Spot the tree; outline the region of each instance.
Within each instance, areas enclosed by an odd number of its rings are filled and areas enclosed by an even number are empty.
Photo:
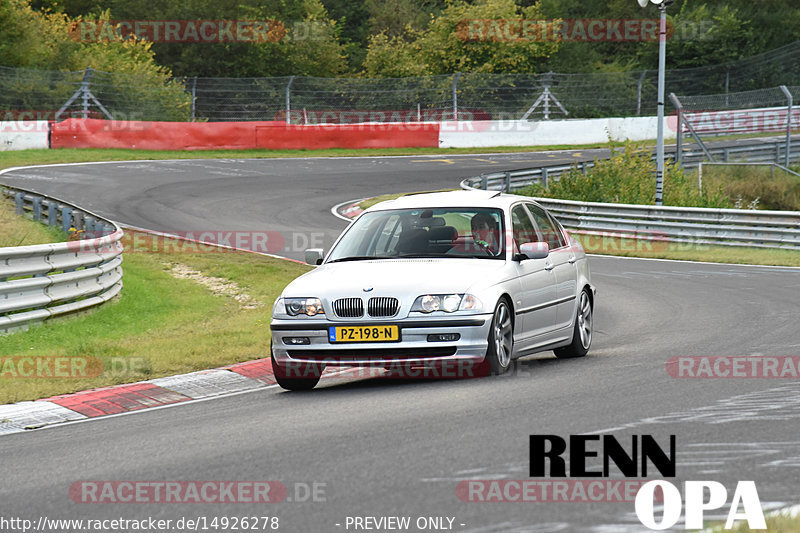
[[[109,0],[101,4],[108,6],[112,20],[171,21],[191,21],[197,23],[208,20],[251,21],[271,21],[282,29],[267,42],[245,41],[203,43],[191,42],[154,42],[152,48],[158,63],[169,67],[176,76],[235,77],[250,77],[300,75],[333,76],[343,74],[347,68],[343,48],[338,39],[338,29],[320,0],[301,0],[289,2],[281,0],[185,0],[180,2],[157,0],[143,3],[138,0]],[[90,0],[36,0],[42,3],[50,2],[58,9],[73,13],[78,10],[89,10],[81,14],[89,18],[99,19],[97,5]]]
[[[150,43],[135,40],[88,42],[73,39],[70,32],[72,21],[62,13],[44,13],[33,10],[26,0],[7,0],[0,8],[0,65],[48,71],[63,71],[62,76],[53,78],[48,72],[24,74],[14,70],[3,78],[3,98],[11,108],[24,109],[28,102],[65,102],[75,89],[75,85],[67,81],[67,71],[81,71],[89,67],[99,71],[109,72],[115,79],[109,80],[108,100],[104,104],[113,113],[124,114],[127,119],[135,112],[142,119],[146,110],[151,110],[158,117],[177,120],[189,118],[190,101],[181,85],[171,80],[171,72],[155,62]]]
[[[535,72],[541,69],[546,60],[558,47],[558,42],[523,37],[521,31],[521,20],[542,19],[538,6],[520,9],[513,0],[479,0],[471,4],[461,0],[454,0],[437,16],[433,16],[426,31],[421,31],[408,26],[402,35],[391,37],[385,30],[371,38],[365,62],[365,75],[386,77],[461,72],[506,73]]]

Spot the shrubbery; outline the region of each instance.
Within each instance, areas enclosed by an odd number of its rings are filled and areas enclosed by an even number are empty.
[[[595,202],[655,205],[655,163],[651,158],[650,148],[635,147],[632,143],[627,143],[622,151],[616,151],[609,160],[596,160],[593,168],[587,169],[585,175],[576,165],[556,182],[551,182],[547,188],[537,183],[517,192],[529,196]],[[721,188],[706,188],[701,195],[695,179],[689,178],[678,166],[669,162],[665,164],[663,205],[726,208],[733,207],[733,202],[723,194]]]

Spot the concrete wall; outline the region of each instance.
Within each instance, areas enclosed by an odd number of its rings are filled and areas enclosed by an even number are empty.
[[[455,147],[535,146],[587,144],[626,140],[639,141],[657,138],[657,117],[634,117],[632,118],[609,118],[542,121],[537,122],[509,121],[442,122],[440,125],[439,146],[444,148]],[[665,117],[665,139],[676,139],[675,117]]]
[[[0,122],[0,151],[32,149],[33,148],[49,148],[49,127],[47,121],[9,121],[7,122]]]
[[[0,122],[0,150],[19,150],[32,148],[93,147],[113,147],[151,149],[232,149],[255,148],[286,149],[344,147],[350,148],[436,146],[443,147],[481,147],[591,144],[626,140],[639,141],[656,139],[657,117],[631,117],[625,118],[578,119],[529,122],[523,121],[483,121],[307,126],[287,126],[279,122],[203,123],[118,122],[88,119],[71,119],[52,125],[52,136],[48,135],[50,124],[46,121],[18,121]],[[675,117],[665,117],[665,139],[675,139]]]

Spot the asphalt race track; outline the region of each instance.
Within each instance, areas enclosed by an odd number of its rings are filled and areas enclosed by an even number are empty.
[[[455,494],[460,480],[529,479],[529,434],[612,433],[622,439],[652,433],[660,444],[677,435],[677,480],[718,480],[732,493],[738,480],[755,480],[765,510],[800,503],[800,379],[674,379],[664,369],[667,359],[678,356],[799,356],[800,270],[594,257],[589,262],[598,288],[593,345],[588,358],[557,361],[550,352],[520,360],[510,375],[478,380],[431,380],[341,379],[306,393],[287,393],[276,387],[239,395],[8,435],[0,439],[0,515],[24,517],[115,519],[277,516],[282,532],[348,531],[348,517],[408,516],[453,518],[452,530],[466,532],[643,531],[631,503],[505,503],[463,502]],[[68,200],[125,224],[163,231],[262,230],[321,237],[326,248],[346,224],[329,213],[331,206],[346,200],[383,193],[456,187],[459,179],[484,172],[595,158],[601,151],[476,156],[138,162],[34,168],[3,174],[0,181]],[[287,500],[273,504],[78,504],[70,500],[69,487],[80,480],[275,480],[288,487]],[[304,488],[315,483],[324,491],[308,502]],[[302,251],[287,245],[282,255],[300,258]]]

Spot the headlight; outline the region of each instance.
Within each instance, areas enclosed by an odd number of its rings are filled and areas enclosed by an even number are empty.
[[[284,302],[286,313],[291,316],[296,316],[302,314],[310,316],[314,316],[318,314],[324,314],[324,310],[321,302],[319,298],[285,298]]]
[[[480,300],[475,296],[470,294],[465,294],[460,303],[459,309],[463,311],[478,311],[482,310],[482,304]]]
[[[470,294],[427,294],[417,298],[411,308],[412,313],[414,311],[425,313],[431,313],[437,311],[441,311],[451,313],[460,310],[479,311],[481,308],[481,303],[476,297]]]

